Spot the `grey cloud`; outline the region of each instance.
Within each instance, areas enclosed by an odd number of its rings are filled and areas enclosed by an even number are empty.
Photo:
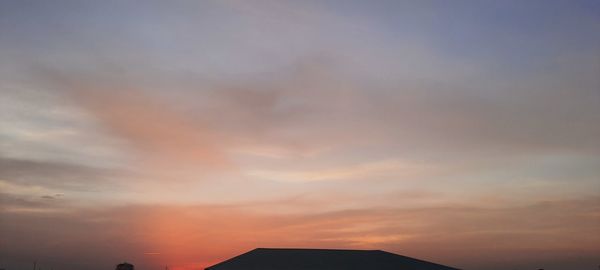
[[[52,202],[50,202],[41,197],[37,198],[30,196],[25,196],[17,195],[9,193],[0,193],[0,201],[2,201],[2,209],[19,208],[23,208],[39,210],[46,210],[56,205]]]
[[[169,70],[157,57],[162,53],[143,47],[138,52],[154,64],[133,65],[126,60],[107,57],[114,53],[104,52],[88,57],[82,62],[95,64],[57,65],[51,62],[45,75],[33,74],[33,80],[40,80],[45,87],[70,88],[74,83],[119,97],[116,89],[135,88],[169,99],[187,114],[186,120],[215,128],[214,132],[239,144],[270,143],[298,150],[326,148],[349,144],[385,145],[391,155],[418,153],[473,153],[476,157],[497,154],[503,155],[570,151],[597,154],[600,148],[595,138],[599,136],[600,83],[595,76],[600,70],[597,53],[590,49],[578,51],[571,45],[562,47],[554,59],[535,60],[548,67],[542,70],[525,69],[522,75],[499,69],[490,58],[483,61],[470,61],[443,54],[432,44],[407,45],[399,41],[386,46],[374,41],[374,51],[343,43],[353,31],[345,29],[339,40],[317,48],[309,47],[286,58],[285,64],[262,67],[258,73],[239,73],[232,76],[217,76],[217,71],[206,71],[204,66]],[[257,25],[271,25],[269,18],[259,19],[252,17],[263,12],[244,5],[230,4],[234,8],[226,12],[241,13]],[[307,19],[311,13],[298,13],[282,4],[283,11]],[[244,65],[258,62],[242,57]],[[131,28],[139,27],[138,22],[129,22]],[[281,27],[295,29],[294,24]],[[225,46],[232,52],[238,50]],[[381,38],[373,33],[373,39]]]
[[[183,75],[156,79],[147,76],[142,79],[126,72],[112,73],[110,66],[100,64],[95,71],[57,71],[52,69],[42,72],[50,85],[71,89],[78,96],[93,98],[95,92],[101,91],[103,96],[111,99],[120,99],[116,89],[133,88],[149,97],[164,98],[164,105],[173,107],[180,119],[197,128],[185,132],[200,133],[210,132],[220,138],[208,140],[215,153],[249,145],[274,145],[297,153],[312,152],[322,149],[351,151],[348,145],[358,144],[366,147],[359,151],[380,151],[392,156],[452,158],[458,154],[464,159],[478,159],[482,157],[557,154],[598,155],[600,145],[596,139],[600,134],[599,120],[600,110],[600,83],[593,75],[600,67],[593,63],[597,57],[565,54],[564,59],[553,68],[541,73],[531,73],[529,77],[494,73],[494,69],[484,65],[476,72],[470,71],[465,74],[441,73],[439,80],[424,81],[401,77],[377,81],[365,74],[346,73],[344,65],[346,59],[324,53],[279,70],[264,78],[240,78],[228,81]],[[161,89],[169,86],[169,96],[162,93]],[[142,118],[131,117],[130,121],[149,121]],[[452,59],[436,59],[444,64]]]
[[[20,185],[39,186],[52,189],[76,191],[96,191],[113,189],[117,185],[119,176],[126,172],[113,169],[97,168],[81,165],[50,161],[44,161],[24,160],[0,157],[0,179],[12,183]],[[58,197],[63,195],[57,194],[47,196]]]

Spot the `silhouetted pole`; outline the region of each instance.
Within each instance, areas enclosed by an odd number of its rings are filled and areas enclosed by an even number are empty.
[[[34,260],[33,269],[34,270],[36,270],[37,266],[37,262],[35,261]]]

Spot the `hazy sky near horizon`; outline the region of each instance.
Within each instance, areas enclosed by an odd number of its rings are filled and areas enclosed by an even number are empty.
[[[197,269],[257,247],[291,247],[380,249],[467,269],[596,269],[600,262],[600,1],[240,1],[0,1],[0,268],[23,269],[36,260],[43,269],[108,269],[122,261],[132,261],[139,269]]]

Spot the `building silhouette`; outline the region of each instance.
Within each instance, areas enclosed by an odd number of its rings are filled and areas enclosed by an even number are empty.
[[[126,262],[123,263],[119,264],[118,264],[115,269],[116,270],[134,270],[134,265]]]
[[[343,250],[321,249],[288,249],[266,248],[258,248],[230,259],[206,268],[205,270],[253,270],[257,269],[264,270],[363,270],[369,269],[378,270],[459,270],[455,268],[391,253],[379,250]]]

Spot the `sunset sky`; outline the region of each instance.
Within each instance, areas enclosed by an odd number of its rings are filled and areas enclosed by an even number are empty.
[[[460,1],[247,0],[203,1],[38,1],[0,0],[0,269],[31,269],[34,261],[44,270],[109,269],[126,260],[142,270],[196,270],[257,247],[380,249],[469,270],[596,269],[600,263],[600,1]]]

